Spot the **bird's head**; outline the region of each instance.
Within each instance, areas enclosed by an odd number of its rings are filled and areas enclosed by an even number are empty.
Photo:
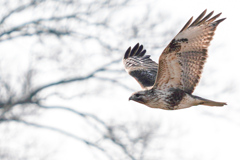
[[[129,98],[129,100],[131,100],[135,101],[139,103],[146,104],[148,100],[148,95],[147,97],[146,91],[140,91],[133,93]]]

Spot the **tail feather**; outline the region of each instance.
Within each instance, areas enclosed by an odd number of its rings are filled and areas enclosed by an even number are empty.
[[[228,104],[224,102],[218,102],[206,99],[196,96],[194,97],[198,100],[198,104],[200,105],[213,106],[223,106]]]
[[[223,106],[228,104],[224,102],[218,102],[209,100],[205,100],[201,103],[200,104],[208,106]]]

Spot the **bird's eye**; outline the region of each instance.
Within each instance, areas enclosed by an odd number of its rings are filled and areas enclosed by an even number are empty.
[[[140,96],[140,94],[135,94],[135,95],[138,99]]]

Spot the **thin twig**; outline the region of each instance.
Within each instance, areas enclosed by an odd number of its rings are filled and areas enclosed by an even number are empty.
[[[8,12],[9,13],[5,15],[0,22],[0,24],[3,24],[7,18],[9,18],[12,14],[17,13],[24,10],[29,7],[36,5],[37,2],[35,1],[31,1],[31,3],[25,5],[19,6],[16,8]]]
[[[0,122],[6,121],[9,122],[16,122],[30,126],[36,127],[39,128],[45,129],[56,132],[61,134],[72,138],[76,140],[84,143],[89,146],[93,147],[99,150],[105,154],[109,159],[112,159],[110,155],[108,154],[107,153],[105,149],[91,142],[79,137],[75,135],[65,131],[58,128],[53,127],[49,126],[43,125],[38,124],[29,122],[23,120],[15,119],[0,119]]]
[[[69,111],[80,116],[85,117],[83,118],[90,117],[95,120],[101,124],[106,128],[108,128],[107,124],[96,116],[92,114],[88,113],[83,113],[68,107],[58,106],[47,106],[39,104],[36,104],[40,107],[46,109],[60,109]]]
[[[96,73],[101,72],[107,70],[106,67],[108,67],[110,65],[118,62],[122,60],[120,59],[116,59],[118,60],[114,60],[109,63],[106,64],[92,72],[86,76],[82,77],[77,77],[69,79],[63,80],[58,81],[47,84],[40,87],[39,87],[33,91],[31,93],[28,98],[30,99],[34,96],[39,92],[44,89],[47,88],[54,86],[72,82],[86,80],[92,78]]]
[[[104,135],[104,138],[110,140],[114,144],[120,147],[127,156],[133,160],[136,160],[136,158],[131,155],[127,149],[128,148],[117,139],[113,137],[116,137],[114,136],[112,131],[112,127],[109,126],[103,121],[96,116],[92,114],[79,112],[73,109],[67,107],[59,106],[46,106],[38,104],[39,107],[47,109],[61,109],[69,111],[81,116],[85,118],[87,117],[91,117],[92,118],[98,122],[103,125],[108,132],[108,135]]]

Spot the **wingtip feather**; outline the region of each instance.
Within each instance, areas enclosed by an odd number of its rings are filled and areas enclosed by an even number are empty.
[[[220,13],[216,15],[210,19],[205,22],[210,23],[217,19],[222,13]]]
[[[214,11],[211,12],[207,15],[201,20],[196,24],[199,25],[205,22],[213,15]]]
[[[190,27],[198,24],[201,19],[203,18],[207,11],[207,9],[205,9],[195,20],[190,26]]]
[[[220,13],[211,18],[209,18],[213,15],[214,11],[210,12],[209,14],[205,16],[205,15],[207,11],[207,9],[206,9],[191,23],[192,18],[190,19],[180,32],[181,32],[187,29],[188,28],[195,26],[200,25],[206,22],[207,24],[208,22],[208,24],[213,22],[223,13]],[[216,23],[217,24],[218,24],[227,18],[222,18],[224,19],[217,20]]]
[[[145,49],[141,52],[139,53],[141,54],[137,55],[141,57],[145,55],[146,51]]]
[[[126,59],[133,56],[137,56],[141,57],[145,55],[146,51],[146,50],[142,48],[144,48],[143,45],[140,45],[140,47],[138,42],[133,48],[132,50],[130,46],[126,51],[124,55],[124,59]]]
[[[191,23],[193,19],[193,17],[191,17],[188,21],[180,31],[181,32],[187,29]]]
[[[137,43],[133,48],[130,54],[130,57],[134,56],[136,53],[139,47],[139,43]]]
[[[217,24],[217,25],[226,19],[227,18],[223,18],[221,19],[220,19],[214,22]]]
[[[131,47],[129,47],[125,53],[124,55],[124,59],[127,59],[129,56],[130,50],[131,52]]]
[[[135,52],[135,56],[138,56],[141,52],[143,49],[143,45],[140,45],[136,53]]]

